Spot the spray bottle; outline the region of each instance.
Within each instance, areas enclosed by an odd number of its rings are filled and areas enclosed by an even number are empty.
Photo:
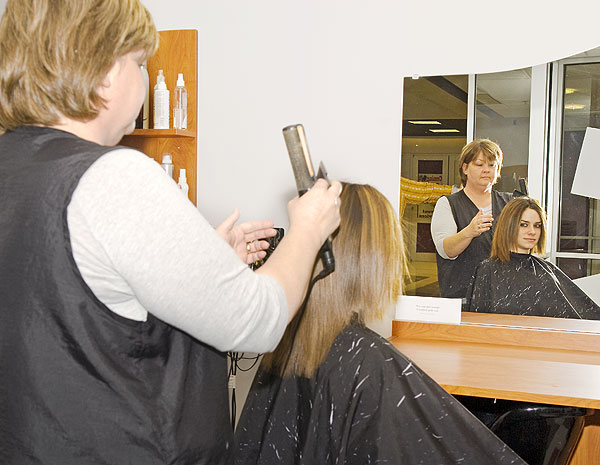
[[[174,92],[173,117],[173,128],[178,129],[187,129],[187,91],[185,87],[185,84],[182,73],[178,73],[178,78]]]
[[[179,176],[178,184],[181,190],[187,198],[189,198],[188,194],[189,190],[189,187],[187,183],[186,174],[186,170],[184,169],[180,169]]]

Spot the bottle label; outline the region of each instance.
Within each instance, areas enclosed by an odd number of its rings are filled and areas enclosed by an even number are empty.
[[[169,90],[156,90],[154,96],[154,129],[169,129]]]

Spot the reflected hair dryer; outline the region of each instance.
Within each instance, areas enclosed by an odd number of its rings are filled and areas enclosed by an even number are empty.
[[[316,176],[315,175],[307,143],[304,129],[301,123],[284,127],[282,132],[290,159],[299,196],[301,196],[311,188],[318,178],[322,178],[328,181],[327,177],[327,173],[322,162],[320,164],[319,170]],[[328,274],[335,270],[335,262],[331,245],[331,237],[329,237],[322,246],[319,253],[323,266],[323,277]]]

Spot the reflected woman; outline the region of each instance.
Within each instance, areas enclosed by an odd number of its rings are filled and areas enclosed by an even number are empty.
[[[520,197],[512,200],[504,208],[498,220],[492,246],[490,258],[481,263],[476,270],[474,279],[467,294],[466,311],[477,312],[587,319],[600,319],[600,307],[596,304],[555,265],[531,254],[543,254],[545,249],[546,229],[545,214],[537,201],[528,197]]]
[[[436,249],[436,257],[440,292],[442,297],[457,298],[464,298],[476,267],[485,259],[489,257],[495,226],[494,222],[507,202],[513,198],[512,194],[497,191],[492,188],[499,178],[502,166],[503,154],[499,145],[489,139],[477,139],[463,147],[459,160],[459,172],[463,189],[451,195],[442,197],[437,202],[432,216],[431,233]]]
[[[431,463],[459,463],[463,465],[523,464],[522,460],[434,381],[380,336],[366,327],[366,322],[382,318],[388,309],[392,309],[400,293],[403,268],[403,245],[397,215],[388,201],[379,191],[368,185],[344,184],[341,197],[341,225],[333,240],[333,250],[336,260],[336,271],[315,284],[296,334],[293,329],[298,319],[290,325],[275,352],[264,357],[243,410],[236,432],[236,464],[331,464],[362,465],[372,463],[406,464]],[[314,272],[315,277],[321,269],[318,264]]]

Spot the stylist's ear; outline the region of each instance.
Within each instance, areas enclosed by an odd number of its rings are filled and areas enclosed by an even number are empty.
[[[120,70],[121,64],[121,58],[118,58],[113,64],[101,81],[98,90],[99,95],[104,99],[108,99],[110,91]]]

